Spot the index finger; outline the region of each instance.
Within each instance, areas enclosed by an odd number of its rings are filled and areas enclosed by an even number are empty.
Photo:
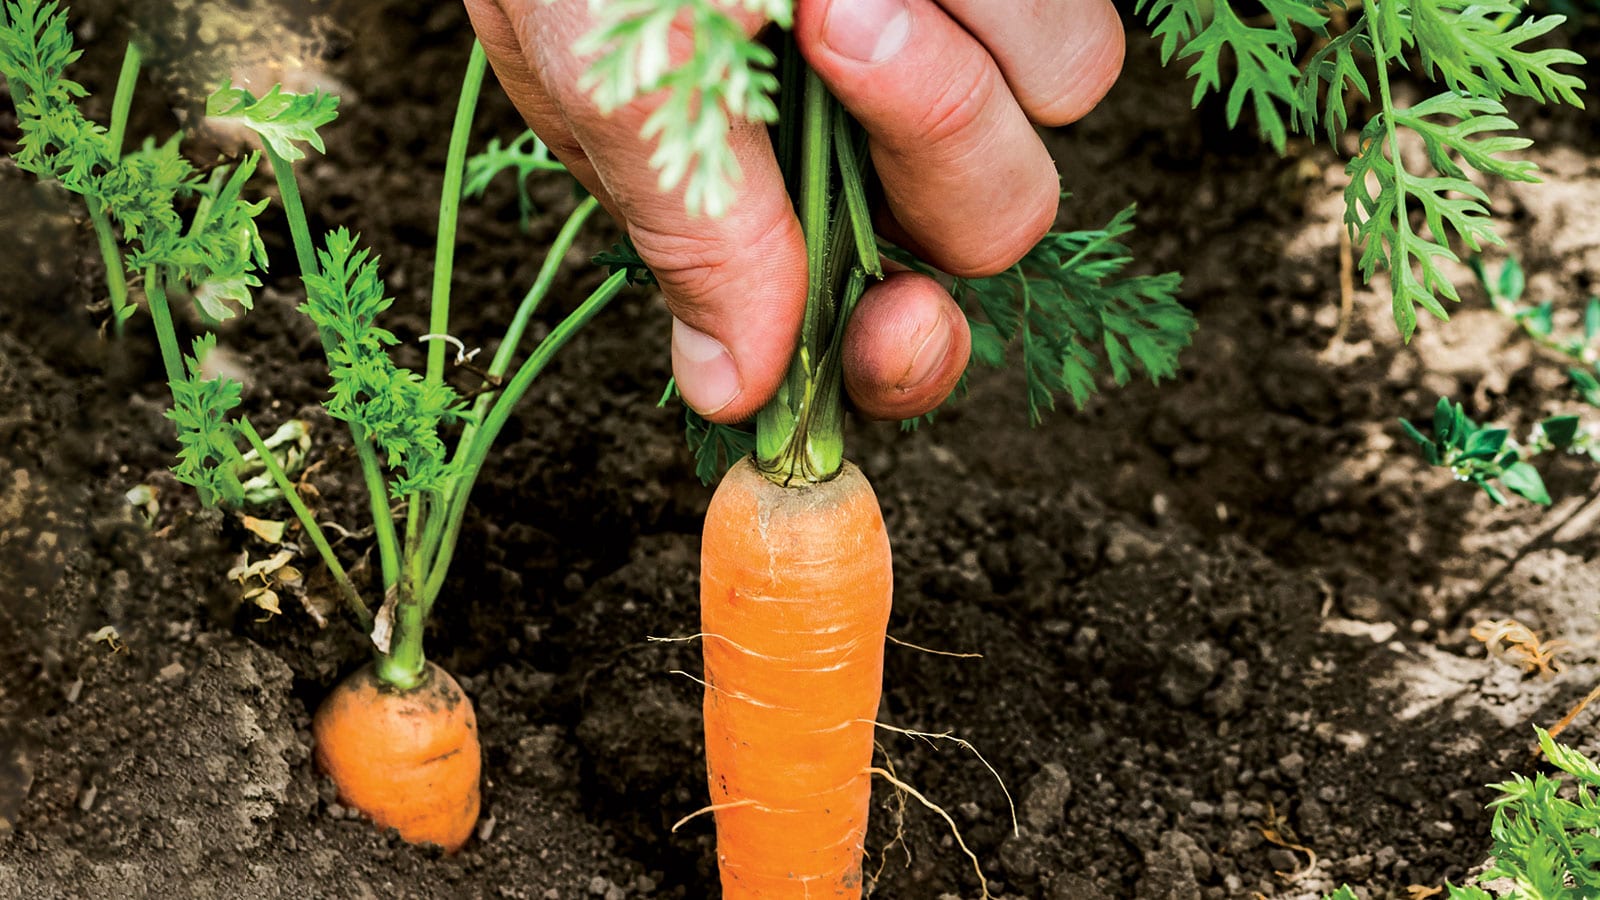
[[[742,175],[732,207],[724,217],[690,216],[686,210],[684,186],[662,192],[651,158],[655,149],[640,134],[648,117],[665,101],[647,96],[604,114],[578,83],[589,62],[576,56],[571,48],[594,26],[584,0],[500,0],[523,52],[622,218],[641,257],[651,267],[677,321],[673,331],[673,367],[683,399],[708,418],[726,423],[750,416],[773,395],[784,376],[798,336],[806,290],[805,242],[763,124],[736,119],[727,138]],[[674,39],[674,54],[693,52],[688,40]],[[753,33],[760,20],[746,15],[745,24]]]

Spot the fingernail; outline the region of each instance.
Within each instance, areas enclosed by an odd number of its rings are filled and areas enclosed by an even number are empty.
[[[923,341],[913,357],[911,362],[896,388],[905,392],[919,387],[932,377],[947,355],[954,338],[954,329],[946,316],[941,314],[934,328]]]
[[[674,318],[671,342],[673,370],[679,392],[687,404],[702,415],[713,415],[723,409],[737,397],[741,389],[739,375],[732,356],[723,344],[712,337]]]
[[[827,45],[842,56],[862,62],[877,63],[889,59],[905,45],[911,29],[911,13],[903,0],[836,0],[831,6],[824,23],[823,38]]]

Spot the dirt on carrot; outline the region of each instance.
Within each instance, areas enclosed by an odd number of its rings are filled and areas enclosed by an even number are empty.
[[[1529,723],[1552,723],[1594,684],[1592,511],[1498,509],[1401,450],[1395,420],[1427,408],[1442,390],[1484,392],[1483,416],[1566,396],[1523,352],[1497,345],[1499,319],[1468,295],[1452,321],[1400,346],[1384,298],[1357,289],[1346,344],[1327,349],[1337,323],[1338,190],[1315,183],[1305,215],[1279,206],[1278,159],[1243,139],[1212,145],[1223,116],[1190,117],[1183,72],[1161,69],[1151,42],[1130,33],[1127,71],[1110,101],[1051,145],[1088,219],[1137,199],[1159,244],[1150,267],[1184,266],[1203,330],[1181,384],[1131,392],[1031,433],[1010,404],[1021,381],[1004,373],[974,380],[972,398],[915,440],[886,425],[855,428],[852,454],[873,476],[895,544],[897,637],[928,647],[985,653],[977,662],[890,647],[880,721],[970,738],[1016,790],[1024,833],[1016,838],[987,771],[958,755],[887,740],[898,774],[947,806],[1006,898],[1300,898],[1349,881],[1379,896],[1461,877],[1483,857],[1491,817],[1481,785],[1530,768]],[[434,655],[476,703],[489,762],[479,839],[446,859],[355,822],[308,760],[310,708],[368,652],[355,628],[318,628],[295,605],[263,624],[224,580],[241,536],[199,514],[170,476],[155,350],[95,340],[93,242],[54,195],[0,171],[0,231],[19,240],[0,268],[0,493],[26,504],[15,519],[0,513],[0,549],[17,587],[0,611],[0,725],[31,769],[13,834],[0,837],[0,896],[311,896],[708,898],[717,873],[708,822],[666,837],[671,822],[706,803],[699,734],[700,690],[667,670],[699,666],[697,646],[644,643],[645,635],[695,632],[700,519],[710,493],[693,484],[674,410],[644,411],[668,375],[665,310],[650,301],[625,304],[590,352],[568,358],[475,498],[449,594],[462,613],[436,622]],[[433,183],[452,109],[437,85],[465,61],[460,5],[342,1],[293,6],[341,15],[333,74],[362,89],[307,188],[322,222],[357,221],[396,237],[384,257],[408,279],[397,304],[415,334],[433,251]],[[1557,297],[1593,284],[1600,175],[1592,113],[1532,118],[1549,184],[1491,191],[1516,217],[1505,236],[1541,274],[1529,292]],[[335,426],[320,411],[323,363],[298,326],[288,244],[269,233],[274,287],[231,342],[261,373],[249,397],[317,424],[321,518],[357,528],[363,514]],[[564,189],[538,187],[534,238],[520,236],[513,190],[495,207],[469,206],[474,264],[458,273],[469,345],[515,312],[516,291],[538,267],[528,241],[549,240],[572,201]],[[867,842],[882,898],[976,897],[978,887],[941,821],[910,801],[901,849],[876,857],[894,833],[896,794],[879,783]],[[1574,640],[1572,668],[1546,683],[1485,655],[1469,624],[1514,616],[1545,637]],[[84,57],[98,95],[115,79],[123,3],[73,4],[105,41]],[[1270,801],[1319,855],[1319,870],[1291,885],[1273,873],[1295,863],[1254,829]],[[596,279],[583,261],[615,238],[585,237],[552,296],[581,297]],[[122,492],[144,482],[159,489],[161,538],[129,519]],[[497,90],[485,93],[502,137],[522,123]],[[1589,485],[1590,469],[1575,462],[1560,471],[1569,496]],[[1593,706],[1567,732],[1596,751]],[[1325,146],[1304,151],[1335,182],[1342,172]],[[86,638],[110,623],[120,631],[123,652]],[[170,129],[165,109],[149,104],[145,132]]]

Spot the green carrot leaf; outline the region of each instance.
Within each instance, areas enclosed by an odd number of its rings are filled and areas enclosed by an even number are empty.
[[[1394,317],[1404,339],[1409,340],[1416,330],[1418,306],[1441,320],[1449,317],[1439,298],[1458,303],[1459,293],[1440,265],[1459,259],[1449,245],[1456,240],[1472,251],[1504,243],[1490,225],[1486,193],[1469,179],[1460,162],[1484,174],[1519,181],[1538,181],[1532,162],[1506,159],[1502,155],[1528,146],[1528,140],[1498,133],[1516,128],[1498,101],[1444,93],[1407,108],[1375,116],[1361,134],[1361,152],[1347,165],[1346,224],[1361,245],[1360,267],[1369,281],[1380,268],[1391,273]],[[1421,136],[1428,159],[1439,174],[1430,176],[1411,173],[1400,162],[1400,149],[1392,144],[1392,126],[1409,128]],[[1420,211],[1427,233],[1413,227],[1412,213]]]
[[[628,283],[635,285],[648,285],[656,283],[655,275],[639,255],[630,237],[625,236],[610,248],[595,255],[591,261],[595,264],[604,268],[610,275],[625,270]]]
[[[1331,143],[1335,144],[1349,125],[1345,98],[1354,90],[1365,100],[1371,100],[1371,87],[1362,66],[1363,57],[1370,58],[1372,54],[1371,40],[1366,29],[1366,21],[1362,20],[1330,40],[1310,57],[1302,69],[1296,88],[1293,122],[1296,130],[1307,135],[1316,133],[1319,95],[1325,95],[1325,105],[1321,115],[1321,122]]]
[[[299,308],[320,328],[334,334],[335,341],[329,357],[332,391],[326,405],[332,417],[358,425],[380,449],[387,466],[398,474],[390,489],[397,498],[447,488],[455,474],[439,430],[443,424],[466,417],[465,404],[452,388],[442,383],[430,383],[420,374],[394,365],[385,349],[398,339],[375,323],[377,316],[392,305],[369,250],[357,249],[357,238],[341,227],[327,235],[326,249],[319,251],[320,272],[305,276],[308,301]]]
[[[775,58],[769,49],[745,33],[744,26],[713,0],[591,0],[590,8],[598,24],[575,45],[577,54],[594,56],[579,83],[606,114],[641,97],[659,94],[661,103],[645,120],[642,137],[657,139],[657,148],[650,161],[663,192],[683,187],[688,211],[719,218],[729,210],[741,172],[728,140],[733,117],[769,123],[777,120]],[[740,0],[740,8],[765,15],[786,27],[793,17],[791,0]],[[674,61],[670,45],[686,36],[694,50],[688,57]]]
[[[694,458],[696,475],[704,485],[712,485],[737,461],[752,454],[755,449],[755,434],[738,427],[708,421],[685,404],[685,431],[687,444]],[[680,397],[675,378],[670,378],[657,404],[658,408],[664,407],[672,400]]]
[[[122,227],[124,239],[130,243],[129,265],[136,270],[154,264],[174,264],[175,243],[182,239],[183,222],[175,206],[176,199],[194,190],[195,169],[180,155],[177,135],[160,145],[147,138],[138,150],[125,154],[115,166],[87,188]]]
[[[229,416],[241,403],[242,385],[223,376],[205,380],[202,376],[203,361],[215,347],[216,337],[207,333],[194,341],[192,354],[185,358],[187,373],[185,378],[170,384],[175,406],[165,414],[176,426],[179,445],[178,464],[172,470],[178,481],[195,487],[203,504],[209,507],[222,503],[231,505],[242,501],[242,489],[232,468],[237,452],[237,431]]]
[[[1176,272],[1153,276],[1124,274],[1133,256],[1118,239],[1132,231],[1133,206],[1121,210],[1103,228],[1049,234],[1010,270],[989,278],[957,280],[952,292],[971,320],[974,339],[973,361],[991,365],[1003,364],[1008,344],[1020,344],[1031,421],[1036,423],[1055,406],[1055,397],[1064,391],[1080,409],[1097,389],[1096,374],[1106,370],[1119,386],[1138,373],[1157,381],[1175,375],[1178,355],[1187,346],[1195,326],[1193,315],[1174,299],[1181,283]]]
[[[241,199],[242,188],[256,168],[260,156],[253,153],[230,171],[225,167],[214,170],[212,178],[198,189],[202,202],[180,246],[189,254],[180,269],[193,289],[195,301],[208,317],[221,322],[235,314],[228,302],[236,303],[246,309],[252,308],[251,288],[259,287],[261,282],[252,272],[267,269],[268,257],[255,220],[269,203],[263,199],[251,203]]]
[[[309,94],[296,94],[283,91],[281,85],[275,84],[260,98],[227,82],[207,98],[206,113],[208,118],[242,125],[253,131],[282,159],[293,162],[305,157],[295,142],[305,142],[320,153],[325,152],[325,146],[317,130],[337,118],[339,97],[317,90]]]
[[[1196,57],[1187,74],[1196,80],[1191,102],[1197,106],[1207,93],[1223,91],[1223,59],[1230,56],[1235,64],[1231,87],[1227,88],[1226,114],[1229,127],[1236,125],[1247,102],[1256,114],[1258,131],[1281,153],[1286,145],[1287,127],[1280,107],[1286,107],[1292,115],[1303,114],[1296,87],[1301,75],[1295,59],[1299,43],[1293,28],[1298,25],[1318,34],[1326,34],[1327,18],[1317,4],[1303,0],[1262,0],[1271,17],[1271,25],[1256,26],[1245,24],[1228,0],[1214,0],[1203,7],[1197,0],[1138,0],[1135,11],[1144,14],[1161,44],[1162,62]],[[1342,79],[1347,69],[1336,55],[1331,57],[1335,71],[1318,73]]]
[[[0,72],[10,84],[22,137],[15,159],[19,167],[42,178],[60,179],[76,192],[84,193],[83,186],[108,164],[111,154],[106,129],[84,118],[75,101],[87,93],[81,85],[65,77],[65,69],[82,55],[74,46],[65,11],[57,0],[8,0],[0,9]]]
[[[492,138],[482,152],[467,158],[462,194],[467,197],[481,197],[496,176],[505,171],[513,171],[518,195],[519,227],[524,233],[528,230],[534,205],[527,184],[529,176],[537,172],[566,172],[566,167],[552,156],[548,148],[533,131],[527,130],[507,145],[502,145],[498,138]]]
[[[1583,66],[1584,58],[1564,47],[1526,51],[1522,46],[1547,34],[1565,20],[1562,16],[1527,17],[1507,28],[1505,18],[1522,13],[1523,4],[1500,0],[1408,0],[1410,32],[1421,55],[1425,75],[1436,73],[1451,90],[1496,100],[1508,92],[1540,101],[1563,102],[1580,108],[1584,105],[1576,92],[1584,88],[1582,78],[1555,68],[1562,65]]]
[[[713,484],[737,461],[752,454],[757,446],[754,433],[736,427],[710,422],[685,406],[686,441],[695,459],[695,473],[704,485]]]

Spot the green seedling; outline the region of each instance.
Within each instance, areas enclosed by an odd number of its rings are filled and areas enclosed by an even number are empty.
[[[113,231],[115,256],[139,274],[171,388],[179,446],[177,479],[194,487],[205,505],[235,506],[266,498],[267,482],[289,503],[363,628],[383,627],[387,639],[377,641],[380,673],[397,687],[412,684],[422,671],[422,624],[444,584],[472,486],[512,409],[555,352],[616,295],[625,279],[608,279],[514,369],[513,364],[528,323],[547,294],[558,263],[597,206],[591,198],[578,203],[478,384],[472,403],[446,381],[450,275],[469,128],[485,66],[480,50],[469,67],[452,136],[440,217],[426,370],[416,373],[393,363],[388,352],[400,339],[378,323],[390,304],[374,256],[346,229],[336,229],[314,248],[294,165],[310,149],[325,149],[319,131],[337,117],[338,98],[324,93],[292,94],[275,85],[260,97],[227,83],[207,98],[207,117],[247,127],[261,139],[262,150],[202,175],[179,151],[179,136],[120,155],[112,131],[84,118],[76,102],[85,92],[64,70],[78,55],[59,4],[8,0],[0,36],[0,68],[12,86],[23,134],[17,165],[83,196]],[[307,299],[301,307],[324,341],[331,381],[328,413],[349,426],[369,492],[382,579],[376,604],[366,602],[289,481],[287,462],[297,465],[305,451],[303,423],[287,423],[264,439],[241,410],[243,387],[229,378],[203,375],[203,363],[217,341],[204,333],[182,354],[168,291],[183,287],[203,321],[223,321],[249,309],[267,260],[255,220],[269,201],[247,199],[246,188],[263,155],[272,168],[285,208]],[[479,192],[499,170],[514,168],[519,176],[560,168],[538,144],[524,138],[505,148],[496,143],[472,164]],[[114,109],[125,118],[140,57],[131,49]],[[116,304],[118,322],[127,322],[138,306],[126,297]],[[404,510],[404,528],[397,528],[390,504]]]
[[[1584,456],[1600,463],[1600,439],[1575,413],[1550,416],[1535,423],[1526,441],[1518,443],[1504,426],[1481,426],[1468,417],[1460,403],[1441,397],[1435,411],[1431,438],[1409,421],[1401,419],[1402,430],[1420,447],[1429,464],[1450,468],[1459,480],[1479,485],[1498,505],[1507,503],[1506,492],[1497,488],[1495,482],[1510,492],[1545,506],[1552,502],[1538,471],[1530,464],[1535,457],[1555,451]],[[1568,364],[1568,373],[1580,398],[1590,406],[1600,407],[1600,312],[1600,298],[1590,297],[1584,306],[1580,324],[1575,330],[1558,327],[1555,303],[1548,300],[1535,304],[1523,303],[1526,284],[1523,268],[1513,256],[1492,276],[1480,257],[1474,257],[1470,264],[1494,309],[1519,327],[1524,335],[1548,354]]]
[[[1369,283],[1378,272],[1388,272],[1395,322],[1408,341],[1417,327],[1418,306],[1441,320],[1449,317],[1443,302],[1461,299],[1440,264],[1459,259],[1455,246],[1473,252],[1504,242],[1494,230],[1484,189],[1472,180],[1471,173],[1513,181],[1539,181],[1535,164],[1511,156],[1531,145],[1507,113],[1507,97],[1583,107],[1582,56],[1541,40],[1565,20],[1561,15],[1528,15],[1515,0],[1370,0],[1348,4],[1331,0],[1265,0],[1265,15],[1249,16],[1233,0],[1139,0],[1137,8],[1154,30],[1164,62],[1188,61],[1195,105],[1210,94],[1225,95],[1227,124],[1237,126],[1247,107],[1253,112],[1259,134],[1282,154],[1291,133],[1314,139],[1321,131],[1335,145],[1349,126],[1352,100],[1374,110],[1360,130],[1357,154],[1348,161],[1345,222],[1360,253],[1360,269]],[[1405,73],[1425,80],[1432,95],[1408,105],[1398,101],[1394,83]],[[1403,131],[1421,140],[1422,154],[1404,152]]]
[[[1600,766],[1571,747],[1555,742],[1549,733],[1536,727],[1540,748],[1551,765],[1572,779],[1570,787],[1540,771],[1531,778],[1515,773],[1511,780],[1489,786],[1499,794],[1489,805],[1494,812],[1491,827],[1492,847],[1490,865],[1467,886],[1446,885],[1448,900],[1586,900],[1600,896]],[[1326,900],[1358,900],[1356,893],[1346,885]]]

